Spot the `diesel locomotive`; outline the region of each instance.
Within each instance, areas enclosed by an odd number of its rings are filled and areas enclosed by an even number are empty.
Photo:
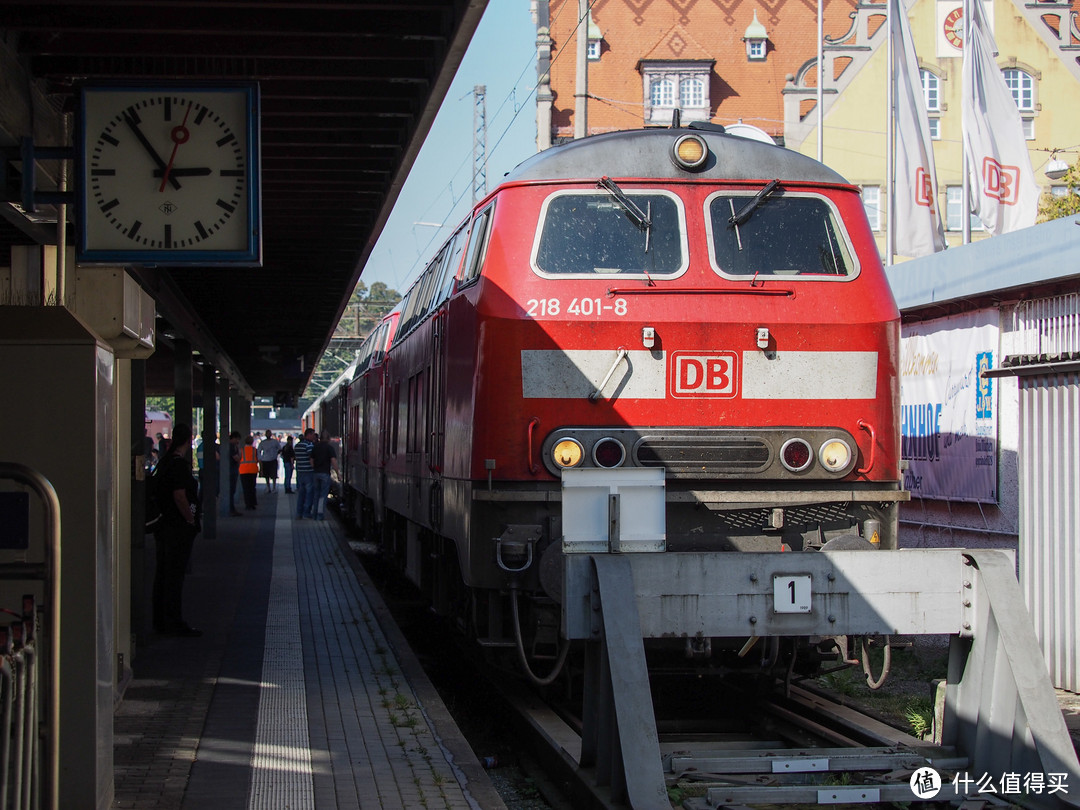
[[[898,411],[899,317],[857,189],[824,165],[787,149],[726,134],[718,126],[693,126],[600,134],[547,150],[525,161],[474,207],[364,347],[339,411],[345,451],[344,510],[431,599],[433,606],[484,644],[518,646],[523,658],[550,656],[557,634],[565,535],[561,505],[567,470],[662,469],[665,551],[793,551],[895,548],[901,487]]]

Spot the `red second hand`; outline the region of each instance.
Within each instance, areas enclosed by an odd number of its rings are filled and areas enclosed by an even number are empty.
[[[169,178],[169,175],[175,159],[179,145],[186,142],[190,138],[190,133],[186,126],[187,117],[190,113],[192,104],[191,106],[190,102],[181,125],[173,128],[170,136],[174,144],[170,158],[163,174],[163,179],[159,189],[159,193],[164,191]]]

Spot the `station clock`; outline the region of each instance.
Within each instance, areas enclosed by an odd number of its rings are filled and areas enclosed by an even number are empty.
[[[256,85],[185,85],[167,86],[88,86],[82,89],[79,127],[78,256],[79,262],[157,265],[258,265],[261,261],[261,235],[258,124],[258,90]]]

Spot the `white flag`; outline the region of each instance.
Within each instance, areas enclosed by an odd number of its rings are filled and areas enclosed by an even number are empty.
[[[895,117],[899,143],[895,154],[894,226],[896,254],[912,257],[924,256],[944,249],[946,245],[938,205],[938,187],[928,119],[916,55],[902,2],[898,0],[889,0],[889,14],[894,57]]]
[[[970,21],[965,27],[962,99],[962,122],[964,147],[968,158],[968,178],[972,208],[991,235],[1013,231],[1033,225],[1037,214],[1039,192],[1026,145],[1021,118],[1011,92],[995,61],[996,47],[992,33],[986,23],[981,0],[967,0]]]

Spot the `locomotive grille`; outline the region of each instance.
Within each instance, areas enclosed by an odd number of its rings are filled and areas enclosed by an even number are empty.
[[[634,450],[637,463],[642,466],[664,466],[671,475],[695,473],[730,474],[750,474],[760,472],[767,468],[771,459],[771,450],[764,440],[748,437],[712,436],[699,434],[695,435],[645,435],[636,445]]]
[[[807,505],[785,508],[785,526],[798,526],[827,525],[842,522],[848,519],[849,503],[830,503],[826,504]],[[716,513],[718,520],[730,530],[756,532],[768,524],[771,509],[763,508],[720,511]]]

